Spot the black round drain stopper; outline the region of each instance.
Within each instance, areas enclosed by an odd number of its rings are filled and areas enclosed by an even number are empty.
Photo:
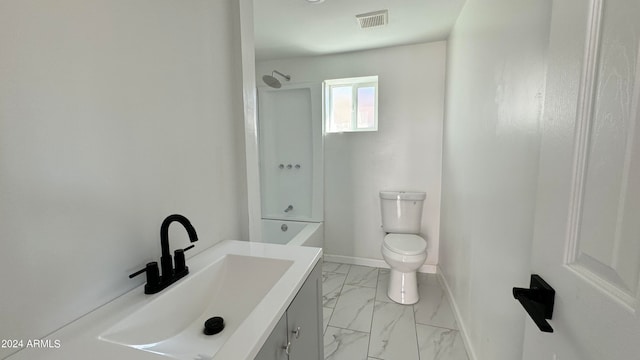
[[[224,329],[224,320],[222,317],[216,316],[212,317],[205,321],[204,325],[204,329],[203,331],[205,335],[214,335],[220,332]]]

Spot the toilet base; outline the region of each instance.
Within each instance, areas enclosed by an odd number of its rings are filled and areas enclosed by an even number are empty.
[[[417,276],[416,271],[412,272],[402,272],[397,270],[391,269],[390,273],[387,296],[396,303],[408,305],[417,303],[419,299],[419,295],[417,287]]]

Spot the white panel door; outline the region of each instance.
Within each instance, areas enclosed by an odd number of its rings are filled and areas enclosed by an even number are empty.
[[[532,272],[540,275],[556,290],[555,307],[551,323],[554,333],[541,333],[531,320],[526,324],[523,360],[623,360],[640,359],[640,313],[638,304],[640,263],[640,126],[638,122],[639,80],[640,0],[560,0],[553,3],[546,95],[540,158],[540,167],[533,251]]]

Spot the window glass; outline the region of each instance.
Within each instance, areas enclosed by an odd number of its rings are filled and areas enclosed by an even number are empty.
[[[325,129],[326,133],[341,132],[377,131],[378,120],[377,116],[378,80],[378,76],[369,76],[365,77],[324,80],[324,115]]]
[[[357,128],[373,128],[375,124],[375,87],[359,87],[357,90],[357,103],[358,107],[357,114]]]
[[[337,86],[332,88],[331,95],[331,103],[333,104],[331,114],[332,119],[330,128],[332,132],[339,132],[346,131],[351,128],[353,103],[352,86]]]

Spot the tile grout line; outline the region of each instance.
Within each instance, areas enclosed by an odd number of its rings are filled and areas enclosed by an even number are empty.
[[[414,321],[415,339],[418,351],[418,360],[421,360],[420,347],[420,345],[418,339],[417,322],[415,316],[415,304],[411,304],[412,308]]]
[[[327,321],[327,325],[323,332],[323,337],[324,339],[324,334],[330,325],[331,319],[332,319],[334,314],[335,314],[335,309],[337,305],[338,300],[342,292],[343,286],[344,288],[344,283],[346,282],[346,278],[347,274],[343,274],[345,275],[345,280],[344,280],[339,292],[338,297],[337,295],[336,301],[332,309],[331,314],[331,315]],[[342,275],[341,273],[329,272],[328,270],[327,273],[338,274]]]
[[[350,329],[338,326],[332,325],[328,325],[327,328],[330,327],[338,329],[345,330],[352,332],[360,333],[365,334],[369,334],[368,332],[357,330]]]
[[[335,311],[337,307],[339,298],[341,297],[344,286],[345,285],[348,274],[351,270],[351,265],[348,265],[349,269],[346,274],[341,287],[337,297],[330,317],[327,323],[327,328],[330,326],[331,320],[335,314]],[[332,327],[343,329],[343,328],[338,327],[334,326]],[[341,273],[337,273],[333,272],[336,274],[343,274]],[[350,329],[345,329],[348,330],[352,330]],[[324,334],[323,332],[323,336],[324,338]]]
[[[435,328],[447,330],[459,332],[461,330],[457,329],[454,329],[443,326],[441,326],[429,324],[418,322],[416,320],[416,324],[423,325],[423,326],[427,326]]]
[[[374,295],[373,308],[371,319],[369,332],[369,336],[366,353],[367,358],[369,358],[369,350],[371,345],[372,331],[373,319],[376,309],[377,296],[378,292],[379,281],[380,272],[380,268],[377,268],[376,282],[376,286],[374,291]]]

